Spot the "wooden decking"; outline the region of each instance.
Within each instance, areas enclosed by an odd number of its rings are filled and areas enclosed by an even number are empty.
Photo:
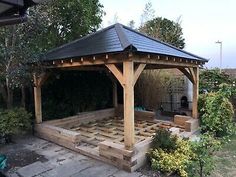
[[[124,123],[123,119],[120,118],[122,117],[111,117],[101,120],[93,121],[85,124],[75,125],[71,126],[73,127],[69,127],[66,129],[80,133],[81,138],[81,142],[84,142],[94,146],[98,146],[99,143],[103,141],[109,141],[120,144],[123,144],[124,140]],[[135,136],[136,142],[134,143],[138,143],[141,142],[150,137],[152,137],[159,128],[164,128],[169,129],[173,127],[179,128],[181,132],[184,132],[184,127],[180,126],[177,125],[171,122],[163,121],[154,120],[156,121],[135,120]]]
[[[187,132],[189,128],[193,127],[191,122],[189,123],[182,117],[177,117],[174,119],[176,123],[168,121],[158,120],[154,118],[152,113],[148,112],[141,112],[143,113],[136,112],[135,114],[139,119],[135,119],[135,144],[133,149],[127,149],[124,144],[124,120],[118,115],[116,115],[114,109],[107,109],[98,111],[85,113],[71,117],[58,120],[47,121],[35,126],[36,134],[40,137],[46,139],[91,157],[107,162],[129,171],[133,171],[145,163],[146,155],[153,136],[158,129],[162,128],[170,130],[171,132],[180,136],[188,137],[192,134],[191,130]],[[142,116],[146,119],[141,120]]]

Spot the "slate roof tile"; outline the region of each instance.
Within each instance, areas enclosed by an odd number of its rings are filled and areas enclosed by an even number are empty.
[[[106,28],[89,35],[82,38],[61,46],[50,51],[45,54],[42,59],[43,61],[47,61],[61,59],[66,59],[79,57],[93,55],[122,52],[127,50],[135,52],[155,54],[164,55],[183,58],[191,60],[196,60],[200,61],[207,62],[208,60],[193,54],[177,48],[168,44],[158,40],[145,35],[134,30],[121,24],[117,23]]]

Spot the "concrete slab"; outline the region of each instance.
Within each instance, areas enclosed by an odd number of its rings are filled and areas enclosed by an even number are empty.
[[[40,174],[47,171],[51,170],[52,169],[41,162],[38,161],[34,163],[21,168],[17,170],[17,172],[20,176],[27,177],[32,177]]]
[[[70,177],[79,177],[77,176],[82,177],[106,177],[110,176],[118,171],[119,171],[116,167],[110,166],[110,165],[97,163],[97,164],[80,172],[73,175]]]
[[[7,177],[18,177],[20,176],[16,173],[11,173],[13,174],[6,174]],[[0,174],[0,176],[1,176],[1,175]]]
[[[137,172],[129,173],[125,171],[120,170],[115,173],[111,175],[113,176],[109,176],[112,177],[144,177],[141,173]]]
[[[93,166],[94,164],[89,161],[83,162],[77,161],[73,161],[68,163],[57,167],[51,170],[46,172],[47,173],[42,173],[41,176],[46,177],[70,177],[76,174],[80,173],[80,171],[84,170]]]
[[[47,159],[47,161],[37,161],[26,166],[14,169],[8,170],[7,176],[12,177],[141,177],[145,177],[141,173],[137,172],[131,173],[126,172],[115,167],[111,165],[106,164],[100,161],[95,160],[81,154],[74,152],[50,142],[31,136],[32,137],[28,138],[20,143],[17,142],[17,147],[29,150],[41,155]]]

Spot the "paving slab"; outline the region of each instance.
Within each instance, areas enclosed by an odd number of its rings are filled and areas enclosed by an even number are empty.
[[[11,173],[13,174],[6,174],[7,177],[18,177],[20,176],[16,173]],[[1,176],[1,175],[0,174],[0,176]]]
[[[55,144],[32,136],[26,139],[20,144],[16,146],[30,151],[34,151],[36,154],[41,155],[47,160],[41,161],[38,160],[35,162],[23,167],[18,167],[15,169],[9,170],[7,174],[8,177],[144,177],[141,173],[137,172],[131,173],[126,172],[115,167],[96,160],[75,152]]]
[[[77,176],[82,177],[107,177],[118,171],[120,171],[115,167],[110,165],[98,163],[96,165],[92,166],[91,167],[81,171],[80,172],[73,175],[70,177],[79,177]]]
[[[41,162],[40,161],[36,161],[38,162],[35,162],[31,164],[21,168],[17,170],[17,172],[20,176],[27,177],[32,177],[44,172],[51,170],[52,169],[48,166],[47,166]]]
[[[70,177],[74,175],[74,174],[78,174],[81,171],[91,167],[95,164],[90,162],[92,161],[81,161],[83,162],[77,161],[73,161],[68,163],[57,167],[51,170],[41,174],[41,176],[46,177]]]
[[[142,173],[136,172],[130,173],[122,170],[120,170],[110,176],[108,177],[146,177],[141,174]]]

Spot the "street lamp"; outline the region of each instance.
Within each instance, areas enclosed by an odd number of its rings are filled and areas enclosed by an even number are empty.
[[[216,44],[220,44],[220,72],[221,74],[222,66],[222,41],[218,41],[220,40],[216,41]]]

